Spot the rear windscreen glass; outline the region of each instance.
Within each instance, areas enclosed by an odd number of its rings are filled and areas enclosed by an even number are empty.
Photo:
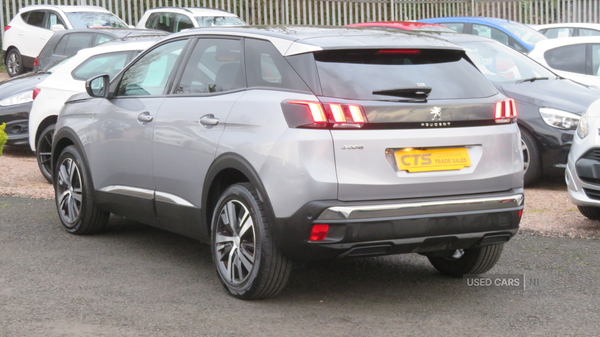
[[[375,100],[394,100],[403,99],[404,93],[412,89],[425,88],[428,92],[428,99],[453,99],[489,97],[497,93],[495,87],[479,72],[475,66],[465,59],[465,55],[463,51],[443,50],[406,50],[392,49],[388,50],[346,50],[324,51],[314,53],[320,80],[324,96],[352,99]]]

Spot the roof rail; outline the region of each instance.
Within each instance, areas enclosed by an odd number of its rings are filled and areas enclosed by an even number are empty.
[[[177,9],[184,10],[190,13],[194,13],[190,10],[193,9],[206,9],[220,11],[228,13],[230,13],[226,11],[221,9],[208,7],[180,7],[169,6],[165,6],[161,7],[157,7],[152,9]]]

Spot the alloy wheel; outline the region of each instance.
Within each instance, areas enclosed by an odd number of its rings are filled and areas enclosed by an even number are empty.
[[[55,129],[51,129],[46,132],[42,135],[38,144],[37,152],[38,162],[43,175],[47,178],[51,178],[51,159],[52,141],[54,130]]]
[[[240,284],[247,280],[254,267],[255,263],[256,236],[253,218],[247,207],[240,200],[229,200],[220,210],[216,229],[215,242],[214,246],[217,265],[220,273],[225,280],[232,284]]]
[[[8,55],[7,62],[7,70],[9,74],[18,74],[20,70],[21,66],[21,65],[20,61],[16,53],[13,52]]]
[[[79,168],[73,159],[69,158],[65,158],[60,164],[59,167],[57,187],[57,202],[59,210],[59,213],[65,225],[70,228],[74,226],[82,210],[83,190],[81,175]]]

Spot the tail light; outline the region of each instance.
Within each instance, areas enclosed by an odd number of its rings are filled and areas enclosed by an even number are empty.
[[[33,91],[32,95],[32,99],[35,100],[35,99],[40,92],[42,90],[38,88],[34,88]]]
[[[290,127],[314,128],[360,128],[364,126],[367,120],[361,105],[341,103],[325,103],[310,101],[284,101],[282,104],[282,109]]]
[[[501,101],[496,102],[495,107],[494,115],[494,119],[499,123],[508,123],[512,121],[518,117],[515,99],[509,98],[508,99]]]
[[[4,28],[4,32],[8,31],[11,27],[10,25],[6,25]]]
[[[36,57],[34,61],[34,65],[33,63],[34,66],[39,66],[39,57]]]

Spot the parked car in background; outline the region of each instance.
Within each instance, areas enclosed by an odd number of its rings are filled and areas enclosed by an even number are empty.
[[[362,28],[385,29],[398,29],[406,31],[412,31],[419,32],[424,31],[455,32],[454,30],[447,27],[439,24],[418,22],[406,21],[387,21],[383,22],[370,22],[351,24],[345,26],[349,27]]]
[[[435,23],[444,25],[460,33],[476,35],[493,39],[511,47],[519,52],[526,53],[530,51],[540,41],[548,39],[545,36],[528,26],[518,22],[501,19],[485,17],[442,17],[438,18],[434,18],[418,20],[420,22]]]
[[[108,74],[110,78],[114,77],[121,69],[141,51],[151,45],[160,38],[156,36],[126,38],[107,42],[93,48],[83,49],[67,60],[49,77],[35,87],[34,99],[29,116],[29,144],[36,155],[40,172],[51,183],[51,167],[50,163],[52,139],[58,114],[65,101],[74,94],[85,91],[85,81],[89,78],[101,74]]]
[[[553,24],[536,25],[532,27],[540,32],[550,39],[559,38],[579,36],[600,36],[600,24],[588,23],[557,23]]]
[[[165,36],[169,33],[154,30],[144,29],[125,28],[115,29],[97,29],[93,29],[78,29],[58,31],[53,35],[36,58],[34,64],[34,71],[47,65],[51,65],[58,62],[82,49],[91,47],[101,43],[121,38],[139,36]]]
[[[115,15],[102,7],[92,6],[67,6],[45,5],[34,5],[21,8],[17,14],[4,29],[4,33],[2,41],[2,48],[4,52],[4,63],[10,77],[15,76],[33,68],[35,59],[55,31],[67,29],[90,28],[128,28],[129,26]]]
[[[236,15],[232,13],[218,9],[186,7],[185,8],[175,7],[162,7],[153,9],[146,11],[136,26],[136,28],[140,28],[155,29],[165,31],[172,33],[191,28],[200,27],[225,26],[243,26],[247,24]]]
[[[40,71],[21,75],[0,82],[0,124],[6,123],[5,131],[8,137],[6,145],[15,146],[29,146],[28,129],[28,118],[33,100],[33,88],[50,75],[50,71]]]
[[[54,137],[52,155],[57,212],[67,232],[86,235],[106,229],[110,212],[210,243],[217,275],[228,292],[236,298],[251,299],[277,295],[286,284],[294,259],[327,259],[417,252],[426,255],[433,266],[445,275],[480,274],[492,268],[500,256],[503,246],[517,231],[523,208],[523,167],[515,103],[501,94],[468,59],[462,48],[429,36],[364,29],[309,27],[231,27],[188,30],[171,36],[148,49],[111,81],[104,75],[87,80],[86,93],[72,96],[60,113]]]
[[[590,104],[600,97],[600,90],[563,79],[524,55],[496,41],[487,38],[471,35],[452,33],[429,33],[433,35],[465,48],[467,54],[481,71],[496,87],[500,92],[511,98],[515,99],[519,113],[518,123],[521,131],[522,146],[525,172],[524,181],[526,186],[532,184],[543,175],[554,176],[563,176],[574,131],[581,114],[587,109]],[[401,25],[381,25],[389,30],[401,29]]]
[[[541,64],[551,69],[559,75],[577,82],[593,86],[600,88],[600,37],[591,36],[587,37],[577,37],[554,39],[544,41],[538,45],[528,55]]]
[[[600,100],[596,100],[587,110],[583,115],[579,123],[575,137],[569,155],[567,168],[565,176],[570,199],[578,208],[581,214],[592,220],[600,220],[600,134],[596,131],[600,129]]]

